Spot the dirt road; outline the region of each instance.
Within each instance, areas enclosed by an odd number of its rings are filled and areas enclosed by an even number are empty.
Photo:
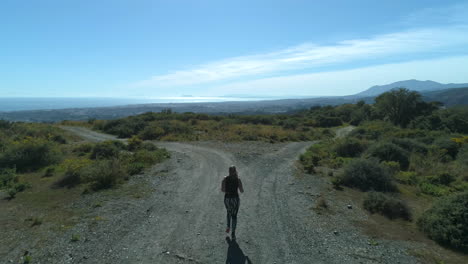
[[[417,260],[407,254],[407,248],[414,247],[402,242],[380,240],[378,245],[369,243],[370,238],[364,235],[350,223],[357,218],[365,218],[366,214],[355,205],[353,210],[348,210],[345,203],[329,201],[330,210],[336,213],[321,216],[312,209],[318,196],[333,192],[320,177],[304,177],[298,174],[295,164],[299,154],[313,143],[271,144],[252,142],[226,144],[213,142],[201,143],[170,143],[154,142],[159,146],[167,148],[172,154],[172,158],[163,164],[157,166],[147,173],[154,191],[150,196],[135,202],[113,201],[98,209],[98,214],[109,220],[96,224],[84,224],[76,226],[72,232],[80,232],[85,239],[77,243],[69,243],[69,233],[45,250],[36,250],[40,263],[337,263],[417,263]],[[238,220],[237,242],[225,241],[225,212],[220,185],[222,177],[226,175],[229,165],[237,166],[246,191],[242,196]],[[67,127],[66,129],[88,140],[106,140],[113,137],[81,128]]]

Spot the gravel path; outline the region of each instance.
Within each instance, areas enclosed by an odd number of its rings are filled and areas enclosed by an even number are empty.
[[[337,138],[343,138],[345,137],[357,127],[353,126],[350,125],[345,127],[340,128],[335,131],[336,137]]]
[[[374,241],[354,227],[352,221],[366,219],[367,215],[356,204],[349,210],[346,202],[335,199],[335,192],[328,183],[318,176],[303,175],[294,165],[298,157],[312,142],[272,144],[255,142],[229,143],[211,142],[183,143],[172,143],[154,142],[159,146],[167,148],[172,154],[172,158],[130,181],[145,181],[153,191],[146,197],[136,200],[114,199],[89,214],[102,216],[105,221],[84,221],[58,237],[46,247],[30,250],[36,263],[279,263],[418,263],[417,259],[407,254],[408,249],[424,246],[398,241],[382,240]],[[244,183],[245,192],[242,196],[238,220],[237,242],[226,240],[224,231],[225,213],[220,185],[221,179],[227,174],[228,166],[235,164]],[[96,141],[111,139],[115,137],[76,127],[65,128],[88,140]],[[312,209],[320,196],[326,198],[330,213],[319,213]],[[89,196],[75,207],[86,206],[101,195],[97,193]],[[69,242],[72,233],[79,233],[84,238],[77,242]]]

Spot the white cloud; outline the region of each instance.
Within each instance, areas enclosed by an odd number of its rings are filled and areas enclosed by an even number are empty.
[[[284,71],[302,69],[311,69],[319,67],[357,61],[370,58],[375,59],[400,55],[430,52],[444,51],[452,47],[463,45],[468,45],[468,26],[451,26],[450,27],[419,29],[380,35],[366,39],[345,40],[334,45],[324,46],[309,44],[304,44],[275,52],[264,54],[231,58],[200,65],[190,69],[177,71],[167,74],[153,76],[149,79],[133,84],[138,87],[168,87],[187,86],[242,78],[264,74],[280,74]]]
[[[301,95],[304,96],[337,96],[354,94],[362,91],[374,85],[383,84],[409,79],[432,80],[444,83],[454,82],[455,83],[468,83],[468,56],[459,56],[429,60],[423,60],[374,66],[348,70],[303,74],[260,79],[248,81],[231,83],[226,85],[220,85],[204,92],[211,95],[242,94],[277,96],[289,97]],[[451,69],[449,72],[442,69]]]
[[[423,9],[408,16],[404,23],[411,26],[410,30],[377,35],[367,38],[344,40],[331,45],[316,45],[312,43],[307,43],[272,52],[254,55],[234,57],[202,64],[190,68],[178,70],[164,74],[158,74],[147,79],[131,84],[132,87],[147,88],[187,88],[202,85],[209,86],[269,77],[274,76],[282,77],[299,71],[319,72],[323,67],[336,66],[343,66],[352,67],[356,63],[368,60],[379,61],[384,64],[387,59],[397,57],[410,59],[416,55],[441,53],[438,56],[448,56],[452,50],[461,50],[468,45],[468,4],[459,4],[447,7]],[[431,21],[440,26],[428,26]],[[417,27],[421,25],[426,25],[426,27]]]

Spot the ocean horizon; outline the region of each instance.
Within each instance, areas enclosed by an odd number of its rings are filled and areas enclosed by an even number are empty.
[[[93,97],[87,98],[49,97],[51,98],[41,97],[30,98],[22,97],[6,97],[0,98],[0,112],[22,111],[31,110],[47,110],[73,108],[111,107],[116,106],[158,103],[193,103],[239,101],[249,101],[272,100],[285,99],[294,97],[230,97],[228,96],[220,97],[182,96],[184,97],[170,97],[148,98],[97,98]]]

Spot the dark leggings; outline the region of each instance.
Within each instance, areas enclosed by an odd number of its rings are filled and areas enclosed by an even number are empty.
[[[239,197],[234,197],[230,198],[226,197],[224,198],[224,202],[227,212],[227,227],[230,228],[231,226],[231,218],[232,220],[232,229],[233,233],[236,229],[237,223],[237,215],[239,208],[240,204],[240,200]]]

